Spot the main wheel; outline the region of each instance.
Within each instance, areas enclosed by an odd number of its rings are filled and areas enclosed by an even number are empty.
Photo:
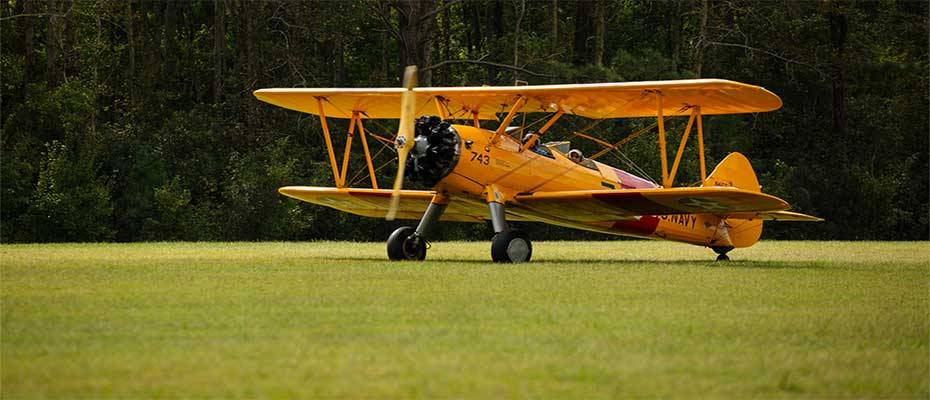
[[[527,235],[523,231],[512,229],[508,229],[496,234],[492,239],[491,253],[493,262],[510,263],[518,263],[530,261],[532,254],[532,245]]]
[[[416,233],[415,229],[411,227],[400,227],[393,232],[388,239],[387,244],[387,250],[389,259],[393,261],[404,260],[414,260],[421,261],[425,259],[426,251],[426,241],[419,237]]]

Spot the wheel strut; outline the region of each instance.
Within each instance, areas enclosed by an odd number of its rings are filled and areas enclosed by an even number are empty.
[[[530,261],[532,254],[532,244],[525,232],[515,229],[510,229],[506,221],[504,207],[500,202],[489,202],[489,206],[492,224],[495,234],[492,240],[491,253],[493,262],[508,263],[517,263]]]
[[[393,261],[402,260],[416,260],[420,261],[425,259],[427,247],[427,238],[442,215],[447,205],[446,203],[431,202],[420,221],[418,225],[415,229],[408,226],[400,227],[392,233],[387,242],[387,250],[389,259]]]

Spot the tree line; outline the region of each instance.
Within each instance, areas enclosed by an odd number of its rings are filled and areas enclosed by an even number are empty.
[[[928,239],[928,7],[926,1],[564,0],[355,0],[351,1],[175,0],[0,0],[0,124],[0,242],[187,240],[383,240],[398,223],[358,217],[284,198],[275,192],[280,185],[332,185],[318,118],[270,106],[253,98],[252,90],[269,87],[399,87],[404,65],[419,65],[421,86],[496,85],[607,82],[708,77],[730,79],[765,87],[782,97],[784,108],[765,114],[705,117],[706,141],[709,168],[731,151],[744,152],[753,163],[765,191],[786,199],[800,211],[827,219],[819,224],[767,224],[764,237],[794,239]],[[566,117],[549,134],[592,152],[599,145],[571,135],[580,129],[612,143],[653,121],[639,119],[594,121]],[[603,161],[658,176],[657,135],[643,135]],[[594,234],[534,224],[524,227],[537,239],[602,238]],[[445,224],[441,235],[446,239],[490,236],[488,227],[477,224]],[[390,149],[377,145],[380,180],[390,182],[395,170]],[[697,181],[697,157],[691,151],[682,161],[679,182]],[[397,121],[371,121],[365,127],[390,139]],[[346,132],[347,121],[330,120],[332,132]],[[669,129],[680,134],[684,120],[671,122]],[[365,168],[359,151],[355,152],[352,165]],[[528,125],[537,117],[531,114],[517,118]],[[675,149],[678,135],[672,134],[668,148]],[[335,134],[337,147],[346,135]]]

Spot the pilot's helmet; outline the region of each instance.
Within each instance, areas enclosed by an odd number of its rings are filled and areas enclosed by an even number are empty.
[[[580,162],[583,160],[583,156],[580,150],[576,149],[573,149],[568,152],[568,158],[575,162]]]
[[[536,140],[537,135],[532,131],[530,131],[530,132],[524,135],[522,141],[523,145],[531,141],[532,140],[536,141],[537,139]]]

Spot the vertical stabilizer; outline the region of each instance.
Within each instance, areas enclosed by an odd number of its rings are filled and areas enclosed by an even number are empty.
[[[730,154],[722,160],[701,185],[705,187],[710,186],[729,186],[760,193],[761,189],[754,171],[748,159],[740,153],[735,152]]]
[[[705,180],[701,186],[721,186],[734,187],[748,191],[761,192],[761,188],[754,171],[748,159],[740,153],[734,152],[725,157]],[[738,248],[751,246],[759,240],[762,230],[762,220],[758,219],[751,220],[741,219],[722,219],[718,228],[718,239],[722,242],[728,242],[730,246]]]

